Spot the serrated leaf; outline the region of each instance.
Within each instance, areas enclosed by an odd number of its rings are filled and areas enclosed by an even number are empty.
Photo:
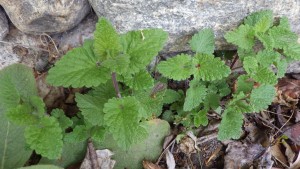
[[[182,98],[181,94],[176,91],[171,89],[167,89],[163,99],[163,103],[166,104],[170,104],[177,101]]]
[[[254,39],[254,32],[251,26],[247,25],[240,25],[236,30],[228,32],[224,36],[227,41],[238,46],[239,47],[243,49],[248,49],[246,50],[252,49],[253,46],[255,42]]]
[[[5,112],[12,108],[15,108],[19,103],[26,102],[30,102],[30,97],[35,96],[37,96],[37,91],[34,77],[31,69],[28,67],[24,65],[20,64],[15,64],[6,67],[0,71],[0,112]]]
[[[67,129],[67,128],[72,126],[73,125],[73,121],[65,115],[64,111],[60,109],[54,109],[53,111],[52,109],[51,116],[55,117],[58,121],[60,126],[63,130]]]
[[[47,78],[47,82],[52,85],[57,86],[62,86],[67,87],[71,86],[75,88],[76,87],[84,87],[82,86],[90,87],[94,87],[106,82],[110,78],[110,74],[108,69],[96,63],[99,63],[100,57],[95,55],[93,52],[93,41],[87,39],[82,47],[75,48],[70,51],[65,55],[56,63],[54,67],[49,70]]]
[[[277,27],[289,30],[291,30],[288,18],[286,16],[282,16],[284,17],[281,17],[279,21],[279,25]]]
[[[208,119],[206,115],[207,114],[207,110],[200,110],[198,113],[194,114],[194,123],[195,127],[199,127],[200,125],[205,126],[208,124]]]
[[[168,37],[168,36],[167,32],[166,32],[161,29],[144,29],[146,30],[132,31],[128,32],[125,34],[121,35],[121,42],[123,47],[123,51],[128,55],[130,56],[130,60],[129,69],[130,73],[135,73],[145,69],[146,65],[147,66],[163,47]]]
[[[244,24],[251,25],[249,26],[254,26],[260,22],[260,20],[261,20],[265,17],[270,18],[268,19],[273,19],[273,12],[270,10],[261,10],[263,11],[254,12],[252,13],[244,19]]]
[[[245,57],[255,57],[256,55],[256,53],[252,50],[247,50],[240,48],[239,47],[237,52],[240,60],[243,61]]]
[[[275,61],[279,60],[281,56],[280,53],[277,52],[273,50],[262,50],[258,52],[256,57],[259,64],[265,66],[263,67],[267,67],[267,68],[274,64]]]
[[[37,115],[39,117],[43,117],[41,116],[45,115],[45,104],[41,98],[37,96],[31,96],[30,99],[30,103],[33,109],[33,114]]]
[[[248,96],[246,95],[242,92],[241,92],[237,94],[235,94],[233,95],[233,99],[228,103],[226,107],[227,109],[231,109],[235,111],[237,113],[251,113],[252,111],[252,109],[248,102]]]
[[[92,140],[97,142],[101,142],[105,139],[106,129],[103,127],[96,126],[95,128],[94,126],[91,132],[91,136]]]
[[[211,54],[214,52],[214,43],[215,43],[213,30],[211,29],[204,29],[193,35],[193,36],[191,40],[189,42],[190,45],[192,50],[198,53]]]
[[[216,58],[212,55],[198,54],[194,56],[193,61],[195,66],[192,68],[197,68],[195,73],[194,75],[195,79],[201,79],[205,81],[208,81],[219,80],[229,75],[231,71],[229,67],[225,65],[225,63],[218,58]]]
[[[30,146],[30,148],[34,150],[39,154],[50,159],[56,159],[60,157],[62,150],[63,143],[62,138],[63,138],[62,131],[57,120],[53,117],[45,117],[40,120],[40,122],[38,125],[28,126],[25,130],[25,135],[26,141]]]
[[[162,115],[162,119],[165,120],[170,123],[173,123],[174,119],[174,114],[171,110],[168,110],[164,111]]]
[[[236,82],[236,93],[244,92],[243,93],[245,94],[250,93],[253,88],[254,84],[254,81],[249,78],[250,77],[246,75],[243,75],[239,76]]]
[[[79,108],[81,112],[84,117],[84,119],[93,125],[103,125],[103,121],[104,115],[103,110],[104,104],[109,100],[107,100],[104,98],[87,95],[84,95],[77,93],[75,99]]]
[[[75,126],[75,127],[71,133],[67,133],[64,138],[64,141],[70,143],[75,143],[82,142],[88,139],[89,135],[89,128],[84,125],[79,125]]]
[[[204,101],[206,94],[207,96],[207,89],[205,85],[196,80],[192,80],[190,83],[190,86],[186,93],[186,96],[183,108],[184,111],[189,111],[200,105],[200,103]]]
[[[222,115],[222,119],[219,127],[218,136],[218,140],[223,140],[236,139],[240,138],[240,136],[242,132],[242,127],[241,129],[243,122],[243,114],[239,112],[237,112],[233,109],[226,109],[224,113]]]
[[[288,46],[292,43],[296,43],[298,38],[297,34],[294,33],[289,30],[285,29],[286,28],[276,27],[272,27],[268,32],[270,36],[274,39],[274,48],[283,49],[283,48]]]
[[[181,54],[171,58],[167,59],[167,61],[163,61],[158,64],[157,68],[160,73],[162,73],[162,75],[171,79],[178,80],[183,80],[189,78],[196,70],[196,68],[190,55],[182,54]]]
[[[115,90],[113,86],[113,83],[110,81],[107,82],[97,87],[93,88],[93,90],[89,91],[88,94],[92,96],[102,98],[103,100],[107,100],[111,98],[116,96]]]
[[[151,76],[146,70],[143,70],[139,72],[132,75],[126,76],[124,77],[124,81],[126,85],[127,85],[134,90],[137,90],[150,88],[152,87],[154,83],[154,79]]]
[[[33,125],[37,123],[38,121],[38,117],[33,115],[32,112],[33,111],[31,106],[27,104],[21,104],[23,105],[18,105],[16,108],[12,109],[11,109],[6,113],[6,117],[12,122],[16,125],[20,125],[24,126],[29,125]]]
[[[258,62],[256,58],[252,57],[245,57],[243,61],[243,67],[247,73],[251,75],[256,73],[256,72],[258,68]]]
[[[94,38],[95,40],[94,45],[94,49],[95,55],[97,55],[100,59],[100,61],[103,61],[109,58],[114,57],[118,55],[122,48],[120,41],[119,35],[118,34],[114,28],[108,20],[104,18],[100,18],[96,25],[96,29],[94,33]]]
[[[277,69],[276,75],[277,73],[277,78],[281,78],[284,77],[287,70],[288,64],[286,60],[287,59],[282,59],[278,60],[276,63],[275,61],[275,65]]]
[[[128,55],[123,54],[112,58],[109,58],[105,60],[101,63],[101,65],[107,68],[112,72],[115,72],[119,74],[126,74],[127,72],[130,61],[130,59]]]
[[[208,109],[215,109],[219,107],[220,103],[220,101],[221,97],[217,94],[212,93],[208,93],[205,98],[203,102],[204,102],[204,107]]]
[[[261,84],[273,84],[273,85],[277,83],[277,78],[275,74],[270,69],[270,68],[263,67],[259,67],[256,72],[256,73],[251,75],[251,76],[255,81],[260,83]]]
[[[121,148],[128,149],[132,144],[142,140],[147,136],[147,130],[141,126],[140,122],[139,109],[139,104],[137,100],[133,97],[124,97],[120,99],[114,98],[110,99],[104,106],[104,113],[105,111],[104,121],[108,129],[113,136],[114,140],[116,141]]]
[[[261,41],[263,44],[263,45],[265,48],[270,50],[271,48],[272,50],[275,42],[272,36],[268,35],[269,34],[257,33],[256,36],[260,42]]]
[[[284,49],[284,54],[288,57],[295,60],[300,60],[300,44],[296,42],[292,43],[291,43],[286,46],[282,49]]]
[[[273,24],[273,16],[271,15],[272,16],[268,15],[265,15],[263,16],[258,20],[254,26],[254,31],[257,32],[261,32],[263,33],[267,31]]]
[[[231,93],[231,90],[227,82],[226,83],[226,79],[223,79],[219,80],[211,82],[211,85],[208,86],[208,88],[211,86],[215,86],[216,88],[215,92],[216,91],[218,91],[219,96],[222,97],[226,96]]]
[[[135,93],[136,101],[137,99],[140,105],[140,108],[139,113],[140,111],[140,116],[146,119],[150,118],[150,117],[154,116],[158,117],[162,112],[163,102],[166,90],[166,85],[162,83],[157,83],[152,89],[142,90]]]
[[[272,102],[275,96],[275,89],[273,86],[269,85],[262,85],[257,88],[253,89],[253,90],[250,96],[250,103],[253,109],[253,111],[258,112],[268,108],[268,107]]]

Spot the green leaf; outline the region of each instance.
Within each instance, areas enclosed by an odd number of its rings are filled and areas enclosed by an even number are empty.
[[[125,84],[127,85],[134,90],[137,90],[150,88],[152,87],[154,83],[154,79],[151,76],[146,70],[143,70],[139,72],[134,74],[134,75],[125,76],[124,79]]]
[[[62,130],[59,125],[58,121],[53,117],[45,117],[41,119],[39,124],[37,125],[30,126],[25,129],[25,135],[26,141],[30,146],[30,148],[34,150],[39,154],[50,159],[56,159],[60,157],[62,150],[63,143],[62,139],[63,135],[62,134]]]
[[[182,54],[181,54],[171,58],[170,57],[167,61],[163,61],[158,64],[157,68],[160,73],[164,76],[175,80],[184,80],[190,77],[196,70],[196,68],[190,55]]]
[[[230,72],[231,72],[229,67],[225,65],[225,63],[218,58],[216,58],[212,55],[198,54],[193,58],[194,60],[194,64],[193,68],[197,68],[196,72],[194,76],[197,79],[201,79],[205,81],[208,81],[219,80],[225,77],[229,76]]]
[[[190,45],[192,50],[198,53],[211,54],[213,54],[214,50],[214,43],[215,43],[213,30],[211,29],[204,29],[200,31],[197,34],[193,35],[192,39],[189,42]]]
[[[194,125],[197,127],[201,126],[199,125],[206,126],[208,123],[208,119],[206,115],[207,114],[207,110],[200,110],[198,113],[194,114]]]
[[[240,136],[242,132],[242,127],[241,129],[243,122],[243,114],[239,112],[237,112],[233,109],[226,109],[224,113],[222,115],[222,119],[219,127],[218,136],[218,140],[223,140],[236,139],[240,138]]]
[[[64,138],[64,141],[68,143],[75,143],[82,142],[87,140],[89,136],[89,128],[84,125],[79,125],[75,126],[75,127],[71,133],[67,133]]]
[[[31,106],[27,104],[21,104],[23,105],[18,105],[16,108],[12,109],[9,110],[6,115],[8,119],[16,125],[22,125],[24,126],[29,125],[33,125],[37,123],[38,121],[38,117],[33,115],[32,112],[33,111]]]
[[[89,87],[94,87],[106,82],[110,77],[109,70],[101,65],[99,61],[100,61],[100,57],[93,54],[93,41],[87,39],[82,47],[75,48],[70,51],[65,55],[56,63],[54,67],[50,69],[47,78],[47,82],[52,85],[57,86],[62,86],[67,87],[71,86],[75,88],[84,86]]]
[[[89,91],[88,94],[92,96],[102,98],[103,100],[107,100],[111,98],[116,96],[115,90],[113,86],[113,83],[110,81],[107,82],[97,87],[93,88],[93,90]]]
[[[249,78],[250,77],[246,75],[243,75],[239,76],[236,82],[236,93],[244,92],[242,93],[246,94],[250,93],[253,88],[254,84],[254,81]]]
[[[261,22],[261,19],[262,21],[265,17],[268,18],[269,18],[269,20],[273,19],[273,12],[270,10],[264,10],[260,11],[252,13],[244,19],[244,24],[246,24],[250,26],[255,26]]]
[[[32,105],[33,109],[33,114],[38,115],[36,116],[40,117],[44,116],[46,111],[45,108],[45,104],[43,100],[43,99],[38,96],[31,96],[30,99],[30,104]]]
[[[209,93],[209,91],[205,98],[203,102],[204,102],[204,107],[208,109],[214,109],[218,108],[220,104],[220,101],[221,97],[217,94],[213,93]]]
[[[32,165],[32,166],[17,168],[20,169],[64,169],[62,168],[57,166],[51,165]]]
[[[140,104],[140,108],[139,113],[140,111],[140,116],[146,119],[148,119],[153,116],[154,116],[158,117],[162,112],[163,103],[166,90],[166,85],[162,83],[157,83],[152,89],[142,90],[135,93],[136,101],[137,99]]]
[[[237,52],[240,60],[243,61],[245,57],[255,57],[256,55],[256,53],[252,50],[247,50],[240,48],[239,47]]]
[[[284,54],[288,57],[295,60],[300,60],[300,44],[296,42],[295,43],[291,43],[286,46],[282,49],[284,49]]]
[[[109,100],[104,106],[104,113],[105,111],[104,121],[108,129],[113,136],[114,140],[116,140],[118,144],[121,148],[128,149],[132,144],[142,140],[147,136],[147,132],[145,128],[143,128],[139,122],[140,121],[138,101],[133,97],[124,97],[120,99],[114,98]]]
[[[243,67],[247,73],[251,75],[256,73],[256,72],[258,68],[258,62],[256,58],[252,57],[245,57],[243,61]]]
[[[167,89],[165,95],[163,99],[163,103],[166,104],[170,104],[179,100],[180,98],[181,100],[182,95],[176,91],[171,89]]]
[[[277,27],[289,30],[291,30],[288,18],[285,16],[284,16],[280,18],[279,25]]]
[[[103,18],[100,18],[96,25],[96,29],[94,33],[95,42],[94,43],[94,49],[95,55],[97,55],[100,59],[100,61],[103,61],[109,58],[117,56],[120,52],[122,48],[119,36],[114,28],[108,20],[102,17]]]
[[[264,47],[267,49],[272,50],[275,42],[272,36],[271,36],[267,34],[261,33],[257,33],[256,36],[258,39],[258,40],[262,42]]]
[[[58,121],[60,126],[63,130],[67,129],[67,128],[72,126],[73,125],[73,121],[65,115],[64,111],[60,109],[54,109],[53,111],[52,109],[51,116],[55,117]]]
[[[270,66],[274,64],[274,62],[280,59],[281,55],[281,54],[273,50],[262,50],[258,52],[256,57],[259,64],[264,66],[265,67],[269,68]]]
[[[252,109],[248,102],[248,95],[246,95],[242,92],[241,92],[237,94],[235,94],[233,95],[233,99],[228,103],[226,107],[227,109],[231,109],[235,111],[237,113],[251,113],[252,111]]]
[[[273,85],[277,83],[277,78],[275,74],[269,69],[271,68],[262,67],[260,67],[258,68],[256,73],[251,75],[251,76],[255,81],[260,83],[263,84],[273,84]]]
[[[93,125],[103,125],[104,120],[103,122],[104,115],[103,111],[104,105],[108,100],[98,97],[88,95],[84,95],[77,93],[76,92],[76,97],[75,99],[77,103],[77,105],[82,113],[82,114],[84,117],[84,119]]]
[[[12,108],[15,108],[19,103],[26,102],[30,102],[30,98],[33,96],[37,96],[37,91],[34,77],[31,69],[28,67],[24,65],[20,64],[14,64],[7,67],[6,67],[0,71],[0,112],[5,112]]]
[[[158,53],[161,49],[162,50],[164,45],[167,40],[168,36],[167,32],[166,32],[161,29],[144,29],[146,30],[132,31],[128,32],[125,34],[121,35],[121,42],[123,47],[123,51],[128,55],[130,56],[130,60],[129,69],[130,73],[135,73],[145,69],[145,68],[154,58]]]
[[[196,80],[192,80],[190,83],[190,86],[186,93],[186,96],[183,108],[184,111],[189,111],[200,105],[201,101],[202,103],[204,99],[207,94],[207,90],[205,85]]]
[[[265,15],[266,16],[262,16],[257,22],[254,26],[254,31],[256,32],[260,32],[264,33],[265,32],[273,25],[273,16]]]
[[[277,73],[277,78],[281,78],[284,77],[287,70],[288,64],[286,59],[281,59],[276,62],[275,63],[276,69],[277,67],[277,71],[276,75]]]
[[[253,109],[253,111],[258,112],[267,109],[268,107],[272,102],[275,96],[275,89],[273,86],[269,85],[262,85],[257,88],[253,89],[253,90],[250,96],[250,103]]]
[[[247,25],[240,25],[236,30],[228,32],[224,36],[227,41],[238,46],[239,47],[243,49],[248,49],[246,50],[252,49],[253,46],[255,42],[254,39],[254,32],[251,26]]]
[[[26,149],[26,144],[24,136],[24,127],[15,125],[14,124],[9,122],[5,115],[5,113],[0,111],[0,164],[0,169],[13,169],[24,166],[26,162],[30,157],[33,151],[27,148]],[[1,80],[0,83],[2,82]]]
[[[288,46],[292,43],[296,43],[298,38],[297,34],[294,33],[289,30],[286,29],[281,27],[273,27],[269,30],[269,34],[274,40],[274,48],[283,49],[283,48]]]
[[[102,127],[96,126],[97,127],[93,127],[91,134],[91,136],[92,140],[97,142],[101,142],[105,139],[106,129]]]
[[[111,72],[115,72],[119,74],[126,74],[127,72],[130,61],[130,59],[128,55],[123,54],[112,58],[109,58],[102,62],[101,65],[109,69],[110,69]]]

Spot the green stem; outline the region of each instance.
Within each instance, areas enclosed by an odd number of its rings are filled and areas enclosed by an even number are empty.
[[[116,94],[118,98],[122,98],[120,92],[117,80],[116,79],[116,74],[114,71],[112,74],[112,78],[113,84]]]

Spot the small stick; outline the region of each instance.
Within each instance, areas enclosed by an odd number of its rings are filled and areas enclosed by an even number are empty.
[[[112,79],[115,91],[118,98],[122,98],[120,92],[117,80],[116,79],[116,74],[114,71],[112,74]]]
[[[97,155],[93,144],[91,140],[89,138],[88,145],[88,149],[91,162],[92,169],[100,169],[97,158]]]

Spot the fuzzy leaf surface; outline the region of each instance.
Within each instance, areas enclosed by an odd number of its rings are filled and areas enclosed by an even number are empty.
[[[231,71],[228,66],[226,66],[224,62],[219,59],[221,58],[216,58],[212,55],[201,54],[197,54],[193,59],[194,64],[193,68],[195,68],[197,67],[195,75],[196,80],[197,79],[201,79],[205,81],[208,81],[219,80],[229,75]]]
[[[191,40],[189,42],[190,45],[192,50],[198,53],[211,54],[214,52],[214,43],[215,43],[213,30],[211,29],[204,29],[193,35],[193,36]]]
[[[251,14],[244,19],[244,24],[251,25],[249,26],[254,26],[258,24],[264,17],[266,17],[270,19],[273,19],[273,12],[270,10],[263,10],[261,11],[255,12]]]
[[[197,127],[201,126],[199,125],[206,126],[208,124],[208,120],[207,115],[206,117],[207,111],[205,110],[201,110],[196,114],[194,116],[194,125]]]
[[[174,102],[179,100],[182,97],[180,93],[174,90],[168,89],[167,88],[165,95],[163,99],[163,103],[166,104],[170,104]]]
[[[257,88],[253,89],[253,90],[250,96],[250,103],[253,109],[253,111],[258,112],[267,109],[268,107],[272,102],[275,96],[275,88],[271,85],[262,85]]]
[[[21,102],[30,102],[30,97],[35,96],[37,96],[37,91],[35,81],[32,70],[28,67],[24,65],[20,64],[14,64],[7,67],[6,67],[0,71],[0,113],[5,112],[12,108],[14,108]]]
[[[245,57],[243,61],[243,66],[246,72],[251,75],[256,73],[256,72],[258,68],[258,62],[256,58],[252,57]]]
[[[186,93],[186,96],[183,108],[184,111],[189,111],[200,105],[201,101],[202,103],[204,99],[207,94],[207,89],[205,85],[196,80],[192,80],[190,83],[190,86]]]
[[[264,15],[266,16],[262,16],[257,22],[254,27],[254,31],[257,32],[261,32],[263,33],[267,31],[273,24],[273,16],[272,16]]]
[[[256,72],[256,73],[251,75],[252,78],[257,82],[258,82],[262,84],[273,84],[273,85],[277,83],[277,78],[275,74],[270,70],[270,68],[263,67],[259,67]]]
[[[21,105],[17,105],[17,107],[13,109],[12,109],[6,113],[7,118],[16,125],[23,125],[23,126],[36,124],[38,121],[38,117],[33,115],[32,112],[33,111],[31,106],[27,104],[23,104]]]
[[[143,70],[139,72],[134,74],[134,75],[125,76],[124,80],[125,84],[129,86],[131,88],[135,90],[146,89],[152,87],[154,83],[154,80],[148,72],[144,70]]]
[[[288,57],[295,60],[300,60],[300,44],[295,42],[294,43],[290,43],[290,44],[284,47],[284,54]]]
[[[57,120],[53,117],[45,117],[40,120],[40,122],[38,125],[28,126],[25,130],[25,137],[26,141],[30,146],[30,148],[34,150],[39,154],[50,159],[55,159],[59,158],[62,151],[63,144],[62,137],[63,139],[62,131]]]
[[[224,113],[222,115],[222,119],[219,127],[218,136],[218,140],[228,140],[232,138],[233,139],[238,139],[240,136],[242,132],[242,128],[243,120],[244,117],[242,113],[238,112],[237,112],[233,109],[226,109]]]
[[[71,86],[75,88],[76,87],[84,87],[82,86],[90,87],[94,87],[106,82],[110,77],[108,69],[102,66],[98,66],[97,63],[99,62],[100,58],[93,53],[93,41],[89,40],[84,43],[82,47],[75,48],[70,51],[65,55],[56,63],[54,67],[49,70],[49,74],[47,78],[47,82],[55,86],[62,86],[67,87]]]
[[[95,42],[94,43],[94,49],[95,55],[97,55],[100,59],[100,61],[103,61],[109,58],[114,57],[118,55],[122,48],[120,43],[120,39],[119,36],[114,28],[108,20],[104,18],[100,18],[96,25],[96,29],[94,33]]]
[[[128,33],[121,35],[121,42],[123,49],[124,53],[130,56],[130,60],[129,69],[130,73],[135,73],[145,69],[146,65],[147,66],[163,47],[168,37],[168,36],[167,32],[166,32],[161,29],[147,29],[143,30],[126,32]]]
[[[103,109],[104,105],[108,100],[93,96],[76,93],[76,97],[75,99],[80,110],[86,121],[87,121],[93,125],[103,125],[103,120],[104,116]]]
[[[298,37],[297,34],[294,33],[289,30],[285,29],[286,28],[277,27],[273,27],[268,31],[270,36],[274,39],[274,48],[282,49],[287,46],[288,46],[292,43],[298,42],[297,41]]]
[[[158,71],[163,74],[162,75],[171,79],[178,80],[183,80],[189,78],[196,70],[196,68],[190,55],[183,54],[179,54],[181,55],[178,55],[165,61],[160,62],[157,67]]]
[[[71,133],[67,133],[64,138],[64,142],[65,141],[68,143],[76,143],[86,141],[89,136],[89,128],[87,126],[83,125],[76,125],[72,132]]]
[[[105,115],[104,118],[104,122],[110,132],[113,136],[114,140],[116,140],[119,146],[124,149],[128,149],[133,143],[140,141],[147,136],[147,130],[141,126],[140,122],[139,109],[139,104],[137,100],[133,97],[124,97],[120,99],[114,98],[110,99],[104,106],[104,111]]]
[[[52,109],[51,116],[55,117],[58,121],[60,126],[63,130],[69,128],[67,127],[71,127],[73,125],[73,121],[65,115],[64,111],[60,109],[54,109],[53,111]]]
[[[253,88],[254,84],[254,80],[253,82],[247,75],[242,75],[240,76],[239,76],[236,82],[237,90],[236,88],[236,93],[244,92],[243,93],[245,94],[250,93]]]
[[[115,72],[119,74],[126,74],[127,72],[128,67],[130,62],[130,59],[128,55],[122,54],[124,55],[119,55],[115,57],[106,59],[107,60],[103,61],[101,65],[105,67],[111,71],[111,72]]]
[[[248,50],[252,48],[255,42],[254,39],[254,32],[250,25],[240,25],[236,30],[232,31],[229,32],[224,35],[226,36],[224,36],[227,41],[238,46],[239,47],[243,49],[247,49]]]

